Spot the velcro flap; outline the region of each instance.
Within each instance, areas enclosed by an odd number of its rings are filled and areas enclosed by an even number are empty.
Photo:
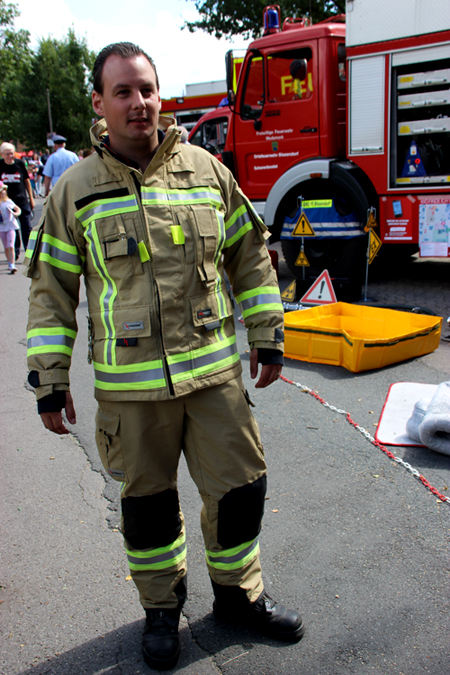
[[[267,327],[257,327],[248,330],[247,338],[249,343],[260,342],[270,342],[280,344],[284,339],[284,335],[283,331],[279,328]]]
[[[39,380],[40,386],[51,384],[69,384],[69,372],[65,369],[52,369],[54,370],[39,371]]]

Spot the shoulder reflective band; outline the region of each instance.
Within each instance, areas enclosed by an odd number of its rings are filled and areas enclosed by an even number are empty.
[[[167,546],[145,551],[133,551],[126,549],[128,561],[130,569],[136,571],[151,570],[166,569],[178,564],[186,558],[186,545],[185,534],[183,534],[174,542]]]
[[[176,383],[218,370],[239,361],[239,355],[236,344],[236,336],[232,336],[209,346],[178,355],[168,356],[167,361],[172,381]]]
[[[142,241],[138,243],[138,248],[139,252],[140,260],[143,263],[151,259],[147,248],[144,242],[145,241]]]
[[[157,360],[135,364],[118,366],[106,365],[94,362],[95,383],[95,387],[99,389],[112,391],[143,390],[162,388],[166,386],[162,360]]]
[[[45,233],[43,233],[41,241],[39,255],[39,260],[46,262],[58,268],[77,274],[81,274],[84,261],[84,257],[79,256],[78,251],[76,247]],[[25,257],[29,259],[32,257],[36,243],[38,233],[32,230],[29,240]]]
[[[249,290],[234,297],[240,306],[242,313],[244,319],[249,316],[262,311],[278,311],[283,312],[283,307],[278,287],[258,287],[260,288]]]
[[[224,248],[230,247],[237,241],[247,232],[253,228],[252,222],[247,210],[246,205],[243,205],[235,211],[225,224],[226,230],[226,241],[224,245]]]
[[[185,238],[184,233],[181,226],[179,225],[171,225],[171,228],[172,236],[174,244],[179,245],[184,245],[185,243]]]
[[[216,552],[206,550],[205,552],[207,564],[214,568],[224,570],[231,570],[241,568],[253,560],[259,553],[259,546],[258,537],[253,540],[242,544],[236,547]]]
[[[139,208],[136,195],[128,195],[123,197],[100,199],[92,202],[76,212],[75,216],[82,224],[85,228],[93,220],[104,217],[122,214],[139,210]]]
[[[72,354],[74,343],[77,333],[73,330],[60,327],[48,328],[34,329],[27,332],[27,356],[31,356],[36,354],[55,353],[62,353],[71,356]]]
[[[221,194],[219,190],[208,187],[197,187],[189,189],[169,189],[141,186],[142,205],[163,205],[170,202],[182,205],[199,204],[210,204],[214,207],[219,207],[222,203]]]

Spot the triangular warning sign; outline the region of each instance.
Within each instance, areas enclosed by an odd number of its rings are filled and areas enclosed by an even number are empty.
[[[301,250],[295,262],[296,267],[297,266],[304,266],[306,267],[310,265],[308,260],[303,250]]]
[[[369,236],[369,248],[368,252],[369,264],[371,264],[380,248],[381,248],[382,242],[373,230],[371,230]]]
[[[294,280],[283,292],[281,295],[281,299],[286,302],[291,302],[295,301],[296,297],[296,281]]]
[[[329,304],[336,303],[337,301],[329,274],[327,270],[324,270],[305,294],[300,300],[300,304],[324,305]]]
[[[315,233],[307,217],[303,211],[298,220],[292,233],[292,236],[315,236]]]

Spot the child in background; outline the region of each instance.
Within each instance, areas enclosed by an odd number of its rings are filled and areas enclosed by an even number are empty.
[[[7,197],[7,185],[0,180],[0,235],[4,248],[6,257],[8,261],[9,273],[14,274],[17,270],[14,264],[15,258],[14,246],[16,230],[20,229],[16,219],[21,213],[21,209],[11,200]]]

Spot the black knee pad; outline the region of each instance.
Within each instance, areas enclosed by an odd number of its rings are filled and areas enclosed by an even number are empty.
[[[167,546],[176,540],[181,530],[181,524],[178,494],[175,490],[168,489],[157,494],[139,497],[127,497],[122,500],[122,510],[124,529],[124,537],[134,549],[142,550]]]
[[[226,494],[219,502],[218,517],[218,531],[217,538],[219,545],[226,549],[233,547],[254,539],[259,534],[264,510],[264,501],[266,493],[267,479],[265,475],[252,483],[233,489]]]

